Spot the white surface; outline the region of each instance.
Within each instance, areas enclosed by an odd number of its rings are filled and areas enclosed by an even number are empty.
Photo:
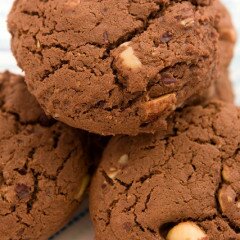
[[[10,37],[7,31],[6,22],[6,17],[9,10],[13,1],[14,0],[2,0],[0,7],[0,72],[7,69],[17,73],[21,73],[21,70],[17,67],[14,59],[11,53],[10,48]],[[80,216],[78,221],[74,222],[69,225],[59,234],[52,239],[57,240],[91,240],[94,238],[91,229],[91,224],[88,215],[82,218]],[[240,93],[238,97],[236,93],[240,92],[240,69],[239,65],[240,61],[240,44],[238,43],[236,50],[236,54],[233,62],[231,68],[231,72],[232,78],[234,82],[234,86],[236,94],[237,101],[240,105]],[[240,5],[239,0],[223,0],[226,6],[231,10],[235,24],[238,29],[238,32],[240,32]],[[83,212],[87,211],[86,210],[86,204],[83,208]]]

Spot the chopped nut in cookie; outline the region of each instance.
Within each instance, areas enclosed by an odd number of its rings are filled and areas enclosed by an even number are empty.
[[[126,48],[125,49],[120,55],[120,57],[122,60],[124,66],[129,68],[133,70],[134,70],[138,69],[142,67],[142,64],[138,57],[136,56],[132,47],[128,45],[130,44],[128,43],[124,43],[126,44],[121,45]]]
[[[41,45],[39,41],[38,40],[36,45],[38,50],[39,49],[41,48]]]
[[[235,200],[237,196],[235,191],[233,190],[231,186],[224,185],[220,190],[219,192],[219,196],[218,197],[220,206],[223,212],[225,212],[227,210],[230,205],[235,204]]]
[[[218,199],[221,210],[223,215],[230,219],[232,223],[239,227],[240,224],[240,210],[239,191],[237,185],[237,184],[230,185],[226,185],[224,184],[220,190],[218,194]],[[236,186],[236,190],[235,188]]]
[[[115,168],[110,168],[110,170],[108,174],[107,172],[108,177],[113,180],[114,180],[119,172],[120,171]]]
[[[226,165],[224,165],[223,168],[222,174],[223,180],[227,183],[232,183],[238,179],[240,179],[240,174],[238,170],[239,169],[233,168],[235,167],[230,167]]]
[[[126,165],[128,163],[129,157],[127,154],[123,154],[125,155],[122,155],[119,159],[118,163],[121,165]]]
[[[79,192],[78,193],[76,196],[77,201],[78,200],[81,200],[82,197],[85,192],[85,191],[87,188],[90,182],[90,176],[88,175],[86,175],[82,180]]]
[[[176,106],[177,101],[176,94],[174,93],[170,94],[168,94],[160,97],[156,99],[144,103],[143,108],[145,112],[145,121],[150,121],[160,116],[168,111],[173,110]]]
[[[167,240],[208,240],[208,238],[204,231],[198,226],[195,223],[191,222],[184,222],[177,225],[170,230],[167,236]]]
[[[193,26],[195,22],[193,18],[189,18],[182,20],[180,23],[181,25],[185,27],[189,27]]]

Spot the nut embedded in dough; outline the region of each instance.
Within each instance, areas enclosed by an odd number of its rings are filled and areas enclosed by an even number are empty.
[[[77,201],[78,200],[81,200],[82,197],[85,192],[85,191],[87,188],[89,184],[90,180],[90,177],[91,176],[87,175],[82,179],[82,181],[79,192],[78,193],[76,196]]]
[[[228,166],[224,166],[223,169],[222,174],[222,178],[223,176],[224,181],[228,183],[229,182],[231,182],[231,170]]]
[[[179,23],[185,27],[189,27],[194,25],[195,22],[193,18],[187,18],[183,20]]]
[[[41,48],[41,45],[39,41],[37,39],[37,45],[36,43],[37,49],[39,49]]]
[[[121,51],[120,57],[122,60],[123,65],[129,68],[134,70],[138,69],[142,67],[142,64],[138,57],[136,56],[132,47],[128,45],[130,44],[129,43],[125,43],[125,44],[121,45],[127,48],[122,52]]]
[[[177,100],[175,92],[171,94],[168,94],[160,97],[158,98],[145,103],[144,102],[143,108],[145,112],[145,121],[150,121],[150,120],[160,116],[162,114],[166,113],[167,111],[175,109],[176,107]]]
[[[126,165],[128,161],[129,157],[127,154],[122,155],[119,159],[118,162],[120,165]]]
[[[166,239],[169,240],[207,240],[209,239],[203,230],[194,223],[192,222],[184,222],[182,223],[181,223],[172,228],[169,232]]]
[[[228,41],[232,43],[235,43],[237,40],[237,38],[235,30],[230,28],[222,28],[224,29],[220,29],[220,39],[224,41]]]
[[[231,186],[228,186],[226,185],[222,187],[219,192],[218,197],[220,206],[223,212],[225,212],[229,206],[229,204],[234,204],[235,202],[236,196],[237,196],[235,191],[233,190]]]
[[[115,168],[110,168],[109,174],[108,172],[107,175],[110,179],[114,180],[119,172],[120,171]]]

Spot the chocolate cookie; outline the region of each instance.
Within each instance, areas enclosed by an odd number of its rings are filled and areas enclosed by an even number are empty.
[[[240,184],[240,156],[239,152],[240,138],[240,110],[231,104],[216,102],[203,106],[186,107],[183,111],[176,113],[171,125],[165,135],[158,133],[154,135],[140,135],[136,137],[119,136],[112,138],[104,153],[102,161],[91,185],[90,198],[90,210],[96,233],[96,240],[134,240],[138,239],[151,240],[161,239],[174,240],[190,239],[195,240],[240,240],[240,210],[239,206]]]
[[[237,39],[236,32],[232,22],[231,16],[227,9],[218,1],[215,1],[215,6],[218,11],[219,15],[219,19],[218,30],[220,36],[219,39],[220,39],[219,44],[220,52],[219,56],[220,64],[220,69],[224,68],[223,67],[227,68],[232,59],[234,51],[234,47]]]
[[[218,27],[218,31],[220,35],[219,38],[220,39],[219,44],[219,60],[218,73],[214,81],[209,89],[202,91],[198,95],[193,97],[193,101],[189,103],[200,104],[204,102],[208,101],[212,99],[217,99],[228,102],[234,102],[234,96],[231,81],[229,77],[229,72],[228,68],[233,56],[234,48],[236,40],[236,34],[231,18],[230,14],[226,8],[218,1],[215,1],[214,4],[215,8],[218,9],[219,18]]]
[[[229,77],[229,73],[227,69],[226,71],[221,71],[219,75],[220,75],[214,86],[214,89],[210,98],[217,99],[227,102],[232,103],[234,102],[234,95],[231,81]],[[209,94],[211,94],[210,92]]]
[[[220,100],[225,102],[234,103],[234,95],[231,81],[229,77],[229,70],[223,67],[220,72],[219,70],[218,76],[209,89],[205,90],[202,94],[202,92],[197,96],[194,97],[189,103],[189,105],[193,105],[204,104],[212,100]]]
[[[24,240],[31,239],[46,240],[66,223],[78,207],[86,187],[87,171],[87,157],[84,147],[84,140],[80,133],[61,123],[48,119],[43,113],[35,99],[28,92],[23,78],[7,72],[0,74],[0,189],[1,194],[0,205],[0,214],[1,218],[0,227],[0,235],[1,240]]]
[[[234,102],[234,96],[231,81],[229,77],[229,72],[228,68],[233,56],[234,48],[236,41],[236,33],[232,21],[230,14],[226,8],[218,1],[216,1],[215,4],[218,10],[219,14],[219,19],[220,19],[218,27],[218,31],[220,35],[219,48],[219,60],[220,62],[219,67],[219,71],[218,76],[216,80],[213,84],[212,89],[210,87],[209,96],[212,98],[216,98],[225,101],[230,102]]]
[[[166,119],[177,107],[185,104],[190,97],[209,87],[211,83],[216,77],[217,53],[219,37],[218,31],[219,15],[216,7],[212,5],[215,0],[190,0],[186,1],[170,0],[138,0],[134,1],[122,0],[85,1],[71,0],[45,1],[39,0],[31,1],[19,0],[15,2],[9,17],[9,29],[12,35],[12,48],[19,65],[26,72],[26,80],[30,91],[34,94],[41,105],[48,114],[72,126],[104,135],[126,134],[133,135],[143,132],[147,133],[166,128]]]

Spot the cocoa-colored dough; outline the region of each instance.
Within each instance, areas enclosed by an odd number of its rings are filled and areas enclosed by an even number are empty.
[[[218,71],[217,75],[209,89],[202,91],[198,95],[193,97],[189,104],[200,104],[208,101],[212,99],[216,99],[224,101],[234,103],[234,95],[230,77],[229,76],[229,65],[231,61],[233,56],[234,48],[236,41],[236,33],[232,21],[230,14],[226,8],[222,5],[220,1],[215,1],[215,7],[219,14],[218,31],[220,35],[219,38],[220,39],[219,44],[219,60]]]
[[[234,47],[237,39],[237,35],[234,27],[232,21],[231,16],[227,9],[225,7],[220,1],[216,1],[215,4],[217,10],[219,14],[219,22],[218,26],[219,38],[219,52],[220,70],[220,72],[222,68],[228,68],[229,65],[233,57],[234,51]]]
[[[223,67],[218,73],[218,77],[216,79],[212,84],[211,87],[193,98],[192,99],[189,103],[189,105],[194,105],[203,104],[210,101],[214,99],[219,100],[230,103],[234,103],[234,95],[233,90],[232,83],[229,76],[229,72],[227,68]]]
[[[240,156],[239,152],[240,140],[240,110],[232,104],[220,102],[212,102],[206,105],[188,107],[178,112],[174,116],[167,132],[153,135],[140,135],[136,137],[118,136],[111,139],[104,153],[102,161],[92,182],[90,193],[90,210],[96,233],[96,240],[149,240],[164,239],[173,226],[186,221],[195,222],[207,235],[206,240],[240,240],[240,210],[239,206],[240,184]]]
[[[229,65],[233,57],[234,49],[236,41],[236,32],[234,27],[232,21],[230,14],[226,8],[219,2],[221,1],[216,1],[216,9],[218,9],[220,21],[219,22],[218,31],[220,35],[219,48],[219,63],[220,61],[219,67],[218,76],[212,87],[209,91],[209,97],[221,100],[228,102],[234,102],[234,97],[233,90],[231,82],[229,75]]]
[[[218,0],[187,0],[183,1],[173,0],[140,0],[132,1],[124,0],[82,1],[74,0],[36,1],[17,0],[14,5],[9,16],[8,24],[12,37],[12,49],[20,67],[25,71],[27,83],[30,91],[34,94],[46,113],[64,122],[68,125],[104,135],[151,133],[167,127],[166,118],[177,108],[187,103],[189,98],[208,88],[216,77],[218,59],[217,54],[219,38],[219,22],[221,17],[213,3]]]
[[[226,102],[233,103],[234,101],[234,96],[232,84],[229,76],[229,72],[230,71],[227,70],[219,72],[219,76],[218,79],[215,84],[215,88],[212,94],[211,98],[216,99],[218,99]]]
[[[85,141],[81,133],[63,124],[47,118],[39,106],[34,97],[29,94],[25,83],[23,77],[6,72],[0,74],[0,190],[1,194],[0,205],[0,240],[45,240],[61,228],[67,222],[78,207],[82,197],[86,183],[85,178],[87,174],[87,156],[84,145]]]

